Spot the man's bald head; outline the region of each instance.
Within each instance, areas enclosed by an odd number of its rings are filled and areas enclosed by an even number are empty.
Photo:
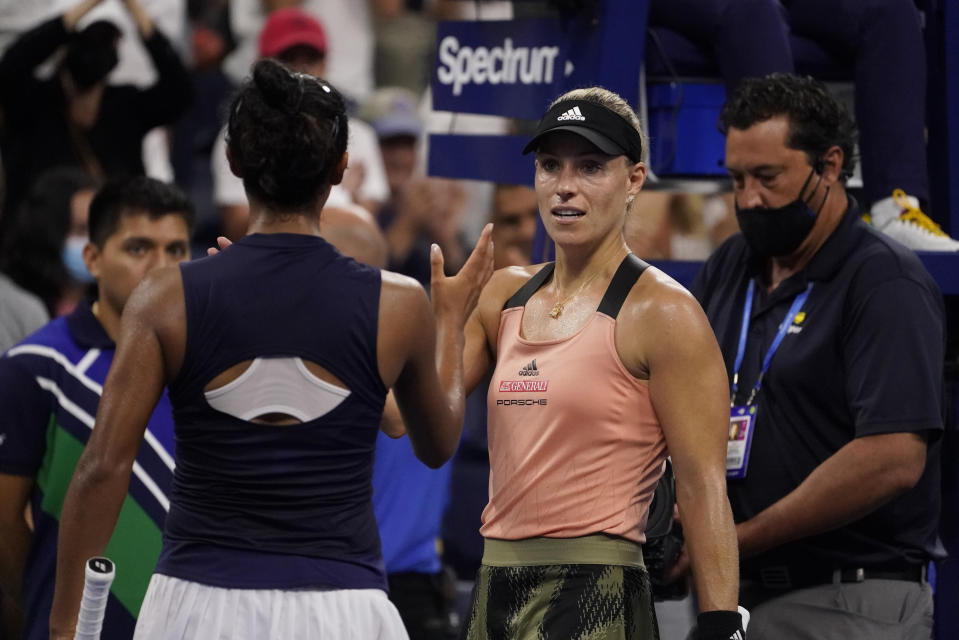
[[[378,268],[385,268],[389,251],[385,238],[371,214],[360,206],[332,207],[323,208],[320,220],[320,229],[322,236],[343,254],[368,265]]]

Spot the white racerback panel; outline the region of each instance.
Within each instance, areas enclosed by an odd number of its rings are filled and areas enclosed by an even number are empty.
[[[258,356],[239,377],[220,388],[204,392],[208,404],[215,410],[249,421],[267,414],[285,414],[304,422],[311,421],[332,411],[350,395],[350,391],[321,380],[309,371],[301,359],[297,357],[264,358]]]

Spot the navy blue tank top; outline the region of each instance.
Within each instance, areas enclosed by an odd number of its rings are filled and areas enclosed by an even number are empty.
[[[380,377],[376,351],[381,273],[342,255],[322,238],[296,234],[257,234],[245,237],[218,256],[181,264],[187,320],[187,339],[183,366],[169,386],[176,433],[176,466],[158,573],[211,585],[232,588],[387,588],[371,500],[372,457],[387,390]],[[229,367],[259,356],[299,357],[323,366],[345,384],[352,393],[332,411],[314,420],[295,425],[277,426],[248,422],[210,408],[203,387]]]

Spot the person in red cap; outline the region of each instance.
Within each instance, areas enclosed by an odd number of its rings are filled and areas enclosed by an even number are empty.
[[[289,69],[320,78],[325,77],[327,69],[327,38],[323,27],[318,20],[308,13],[298,8],[288,8],[272,12],[259,35],[258,48],[260,58],[274,58]],[[376,211],[390,194],[376,135],[368,125],[354,118],[349,118],[350,138],[348,145],[350,164],[342,184],[334,186],[328,202],[331,206],[347,207],[352,204],[359,204],[371,212]],[[241,181],[231,173],[225,154],[225,138],[221,134],[214,146],[211,164],[214,181],[214,199],[220,210],[222,228],[225,235],[234,241],[245,234],[249,216],[246,194]]]
[[[288,8],[276,11],[271,14],[259,36],[259,53],[261,57],[270,57],[279,59],[289,66],[294,62],[300,61],[304,64],[322,65],[325,73],[325,58],[327,50],[326,35],[320,23],[307,13],[296,8]],[[313,75],[323,76],[322,72]]]

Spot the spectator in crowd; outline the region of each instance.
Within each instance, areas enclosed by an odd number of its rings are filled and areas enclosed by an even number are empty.
[[[425,285],[429,282],[428,257],[431,244],[437,243],[444,252],[447,267],[454,270],[465,260],[466,249],[461,229],[466,193],[461,184],[452,180],[429,178],[418,174],[420,143],[423,127],[416,110],[416,97],[406,89],[388,87],[377,90],[363,106],[359,115],[371,124],[378,137],[390,190],[390,198],[378,212],[379,223],[384,230],[390,247],[390,268],[415,278]]]
[[[371,214],[363,208],[356,205],[345,207],[326,206],[323,211],[321,222],[321,229],[324,238],[345,255],[353,258],[361,263],[381,269],[385,267],[387,256],[387,247],[385,239]]]
[[[914,0],[706,0],[653,0],[649,24],[668,27],[707,47],[717,62],[729,93],[745,77],[759,77],[772,72],[792,72],[797,68],[788,33],[820,43],[839,59],[850,60],[855,86],[855,98],[866,212],[874,226],[912,249],[930,251],[959,251],[959,243],[942,232],[919,208],[929,204],[929,184],[925,139],[926,64],[921,19]],[[826,68],[813,70],[836,78],[835,63]]]
[[[381,431],[377,438],[373,472],[373,504],[380,533],[381,545],[389,587],[389,596],[399,612],[411,640],[448,640],[455,637],[457,619],[453,607],[453,586],[443,568],[438,548],[443,511],[447,505],[450,470],[449,462],[435,469],[425,466],[416,456],[409,437],[393,438]]]
[[[347,99],[357,104],[362,103],[374,89],[373,62],[374,43],[373,18],[390,19],[397,15],[402,7],[402,0],[230,0],[230,25],[238,46],[228,57],[224,66],[226,73],[237,84],[245,77],[256,56],[256,40],[264,24],[273,11],[293,7],[298,8],[316,18],[327,28],[330,43],[329,70],[323,77],[342,90]]]
[[[735,517],[741,556],[741,603],[753,612],[748,637],[757,640],[931,638],[933,603],[924,568],[937,553],[944,315],[940,291],[913,252],[863,223],[858,204],[845,190],[856,135],[851,117],[819,81],[781,73],[742,82],[723,108],[720,120],[726,136],[726,166],[733,181],[741,233],[728,240],[708,259],[693,286],[720,343],[731,385],[731,418],[727,460],[728,493]]]
[[[144,173],[142,145],[145,134],[155,127],[172,123],[184,112],[191,98],[190,78],[179,57],[137,0],[122,0],[137,24],[140,35],[157,71],[157,82],[146,90],[128,85],[107,85],[107,76],[117,63],[118,28],[108,21],[97,21],[78,31],[79,21],[102,0],[82,0],[68,11],[45,22],[25,33],[7,50],[0,61],[0,104],[4,117],[0,140],[0,151],[5,159],[8,189],[4,210],[14,211],[34,180],[47,168],[68,164],[79,167],[98,180],[113,176],[140,175]],[[41,81],[34,76],[36,69],[60,47],[64,47],[64,54],[52,77]]]
[[[292,70],[324,79],[327,67],[327,30],[309,14],[297,8],[277,10],[270,14],[259,37],[259,53],[261,58],[274,58]],[[347,206],[352,203],[360,204],[373,213],[389,196],[385,172],[374,134],[367,124],[354,118],[349,118],[350,138],[348,143],[349,165],[342,183],[334,186],[327,204],[334,206]],[[213,148],[212,163],[214,183],[214,198],[220,210],[223,232],[229,239],[235,240],[244,235],[249,219],[249,209],[242,183],[230,170],[226,155],[227,137],[221,134]]]
[[[419,141],[423,134],[423,126],[417,111],[417,98],[411,91],[397,87],[384,87],[375,91],[359,110],[358,117],[370,124],[377,138],[391,195],[395,195],[414,178],[419,166]]]
[[[228,0],[191,0],[188,5],[191,37],[190,72],[194,98],[190,108],[170,131],[169,153],[176,182],[194,203],[197,215],[196,226],[192,240],[194,253],[201,256],[222,232],[219,212],[213,202],[212,149],[221,135],[224,113],[235,89],[220,69],[223,57],[231,45],[227,25]]]
[[[0,270],[12,279],[16,284],[40,298],[51,317],[70,313],[92,281],[83,258],[83,252],[88,236],[88,210],[96,186],[95,181],[79,168],[57,167],[42,174],[16,212],[3,218],[4,231],[0,244]]]
[[[156,80],[156,72],[149,53],[138,34],[138,27],[135,19],[126,8],[123,0],[103,0],[81,20],[81,24],[90,24],[96,21],[105,20],[112,22],[121,32],[117,50],[118,63],[109,76],[111,84],[131,84],[146,88]],[[0,0],[0,55],[4,52],[20,35],[54,16],[61,15],[72,8],[78,0],[44,0],[40,2],[24,2],[20,0]],[[153,20],[155,25],[167,38],[184,60],[189,60],[189,29],[187,17],[187,5],[198,4],[193,0],[148,0],[141,3]],[[156,177],[149,172],[153,163],[161,163],[165,158],[150,158],[145,155],[147,174]],[[215,0],[220,3],[230,0]],[[46,67],[40,73],[44,76]]]
[[[42,302],[38,297],[19,286],[0,270],[0,354],[45,324],[49,319],[49,315]],[[2,590],[0,588],[0,638],[2,638],[3,605]],[[2,165],[0,167],[0,204],[3,200]],[[0,211],[0,229],[4,220],[2,209]],[[0,250],[3,250],[2,236],[0,232]]]
[[[6,275],[0,272],[0,354],[45,324],[49,319],[48,312],[39,298],[18,286]]]
[[[727,205],[728,196],[718,194],[707,197],[691,193],[659,191],[640,194],[636,208],[643,214],[629,216],[625,226],[626,242],[639,257],[649,260],[702,261],[731,234],[738,231],[731,205]]]
[[[25,639],[34,640],[49,639],[48,619],[52,600],[60,513],[68,482],[93,426],[102,387],[113,360],[122,312],[134,288],[154,269],[187,260],[193,207],[177,188],[141,176],[109,183],[100,190],[90,206],[89,240],[82,255],[96,282],[97,298],[81,302],[69,316],[58,318],[0,358],[0,408],[4,413],[3,440],[0,449],[0,582],[1,589],[23,607]],[[165,392],[149,419],[147,440],[135,455],[139,466],[119,513],[117,535],[107,551],[121,571],[112,588],[101,638],[129,640],[157,557],[173,474],[173,427],[169,401]],[[24,517],[28,507],[32,528]]]
[[[430,82],[436,47],[436,1],[424,2],[420,0],[401,0],[400,4],[406,6],[394,16],[374,16],[374,65],[375,87],[400,86],[408,89],[417,95],[422,95]]]
[[[502,184],[495,187],[493,201],[493,210],[489,219],[494,225],[493,239],[494,243],[494,263],[497,269],[506,267],[527,265],[531,263],[534,238],[539,217],[535,192],[527,186]]]

